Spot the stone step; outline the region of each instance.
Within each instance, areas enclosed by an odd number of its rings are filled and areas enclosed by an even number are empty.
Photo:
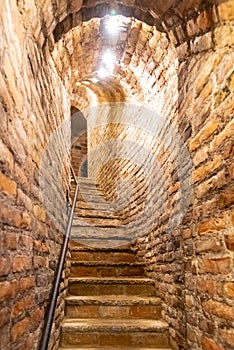
[[[95,234],[99,234],[99,227],[103,228],[107,227],[108,228],[113,228],[114,231],[116,227],[117,227],[122,225],[121,220],[120,222],[118,218],[114,218],[114,217],[107,214],[102,217],[86,216],[81,216],[77,214],[78,215],[75,214],[73,219],[72,228],[81,227],[91,226],[95,233]]]
[[[79,198],[78,202],[77,200],[76,208],[83,209],[94,209],[99,211],[108,212],[114,213],[115,211],[117,212],[116,206],[115,205],[111,203],[106,201],[98,202],[89,201],[82,199],[84,198]]]
[[[75,210],[75,214],[80,218],[87,218],[106,219],[111,219],[115,220],[119,218],[118,217],[117,215],[113,213],[107,208],[103,210],[97,210],[91,207],[87,208],[84,208],[80,207],[79,202],[76,206]]]
[[[69,278],[69,283],[68,288],[69,294],[74,295],[89,295],[87,296],[96,295],[132,295],[151,296],[155,296],[155,290],[154,283],[151,279],[145,278],[120,278],[112,277],[104,278],[84,277],[82,278]]]
[[[66,318],[62,324],[62,346],[69,347],[79,346],[81,347],[96,346],[103,347],[108,346],[125,347],[138,348],[143,346],[146,347],[159,347],[164,348],[168,347],[168,326],[165,322],[160,320],[130,319],[85,319],[70,319]]]
[[[113,296],[70,296],[66,298],[66,313],[67,317],[72,318],[83,318],[87,317],[98,318],[136,318],[159,319],[161,318],[161,300],[155,297],[143,297],[145,298],[134,296]]]
[[[136,257],[135,252],[131,251],[129,247],[117,248],[107,248],[109,247],[95,248],[96,249],[89,247],[80,245],[80,244],[71,240],[71,259],[74,261],[82,261],[91,262],[95,261],[113,263],[132,263],[136,261]]]
[[[105,347],[101,346],[103,347],[91,347],[93,348],[87,347],[86,347],[82,349],[89,350],[101,350],[99,349],[106,350],[130,350],[133,348],[131,347],[116,347],[118,346],[112,347]],[[142,347],[138,347],[134,349],[141,350],[171,350],[173,349],[166,347],[168,348],[158,348],[153,347],[149,348]],[[77,350],[81,350],[81,348],[75,347],[60,347],[59,350],[65,350],[70,349]]]
[[[119,277],[139,277],[144,275],[144,264],[136,262],[133,263],[121,262],[120,263],[116,262],[108,263],[110,262],[88,261],[72,261],[71,268],[71,277],[83,277],[87,276],[102,277],[114,276]]]
[[[101,346],[103,347],[91,347],[93,348],[87,347],[86,347],[82,349],[89,350],[101,350],[99,349],[106,350],[130,350],[133,348],[131,347],[116,347],[118,346],[112,347],[105,347]],[[173,350],[170,348],[157,348],[153,347],[153,348],[138,347],[135,349],[140,350]],[[61,348],[60,346],[59,350],[65,350],[70,349],[77,350],[81,350],[81,348],[73,347],[66,347]]]
[[[114,246],[120,246],[119,242],[124,245],[129,244],[132,240],[132,236],[127,233],[124,227],[113,226],[113,222],[111,219],[109,223],[106,227],[101,226],[98,227],[94,225],[90,225],[87,220],[83,220],[78,226],[73,225],[71,231],[71,236],[72,240],[75,240],[79,242],[84,245],[88,245],[87,243],[91,241],[96,241],[101,243],[104,248],[106,241],[107,245],[113,241]]]
[[[129,243],[129,240],[117,239],[106,239],[100,238],[102,239],[88,238],[82,238],[78,236],[73,236],[72,239],[74,239],[81,244],[94,248],[116,248],[124,246],[127,243]]]

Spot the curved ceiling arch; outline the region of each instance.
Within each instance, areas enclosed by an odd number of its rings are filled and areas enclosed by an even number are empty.
[[[94,18],[101,18],[106,16],[110,14],[113,8],[113,5],[108,4],[104,3],[100,3],[95,6],[91,7],[83,7],[76,12],[70,13],[60,22],[56,26],[53,31],[54,41],[56,42],[61,39],[62,35],[67,33],[68,31],[84,22],[86,22]],[[141,9],[143,8],[122,4],[118,4],[118,7],[114,6],[115,10],[116,14],[137,19],[138,20],[151,26],[155,26],[160,32],[165,30],[163,26],[162,22],[159,18],[155,17],[147,10]]]

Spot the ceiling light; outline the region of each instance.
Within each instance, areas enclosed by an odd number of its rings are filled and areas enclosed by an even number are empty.
[[[113,34],[113,35],[118,33],[120,28],[119,23],[118,17],[116,16],[109,16],[106,21],[105,27],[107,31],[111,34]]]
[[[104,54],[102,59],[103,61],[106,65],[112,64],[114,63],[116,58],[115,57],[113,53],[109,50],[107,50]]]

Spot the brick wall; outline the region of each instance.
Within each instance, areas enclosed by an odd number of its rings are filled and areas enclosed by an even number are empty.
[[[45,207],[43,199],[47,195],[42,191],[42,184],[40,180],[40,163],[44,151],[48,144],[50,136],[64,118],[70,117],[68,96],[47,53],[46,47],[42,48],[41,42],[32,35],[33,25],[38,26],[40,38],[40,29],[39,22],[30,23],[30,18],[21,7],[17,7],[15,1],[2,1],[0,5],[0,33],[1,38],[0,53],[0,112],[1,116],[0,131],[0,153],[1,157],[0,168],[0,210],[1,230],[0,245],[1,249],[0,266],[0,345],[1,349],[37,349],[47,305],[64,235],[53,220],[55,216],[61,226],[64,227],[67,212],[60,211],[60,207],[64,208],[64,194],[62,188],[57,193],[57,206],[52,217],[49,215],[50,209]],[[53,154],[49,150],[47,155],[55,163],[60,162],[66,154],[65,138],[70,136],[61,131],[57,136]],[[56,349],[58,342],[60,323],[63,317],[63,301],[60,297],[50,347]],[[55,172],[48,172],[48,176],[44,176],[45,188],[55,182],[57,167]],[[64,160],[64,175],[62,186],[66,189],[68,180],[68,162]],[[66,292],[65,270],[61,287],[61,296]],[[31,9],[27,9],[35,20],[32,2]]]
[[[164,317],[171,327],[172,344],[174,348],[203,349],[233,349],[233,246],[231,242],[233,238],[233,177],[232,173],[233,151],[233,39],[232,31],[233,2],[221,3],[202,13],[197,17],[191,18],[183,28],[181,35],[181,42],[176,44],[179,59],[178,78],[179,95],[178,100],[178,115],[175,120],[188,147],[193,161],[193,195],[190,207],[180,226],[172,232],[165,233],[163,222],[168,214],[163,217],[159,229],[155,228],[147,237],[138,241],[136,245],[140,255],[148,264],[148,274],[155,279],[158,293],[164,302]],[[174,181],[175,188],[180,185]]]
[[[70,94],[74,106],[82,110],[107,102],[128,102],[153,111],[178,127],[182,140],[187,146],[193,162],[193,193],[188,211],[180,225],[172,230],[167,229],[168,220],[173,216],[178,220],[187,194],[181,199],[181,181],[188,178],[187,162],[177,163],[175,155],[181,156],[177,140],[167,138],[172,132],[168,123],[160,124],[155,128],[154,121],[147,126],[157,130],[156,139],[134,126],[135,111],[127,115],[130,125],[114,124],[103,126],[94,118],[89,131],[89,150],[110,139],[121,141],[109,153],[108,163],[100,167],[95,156],[89,164],[97,176],[107,200],[116,199],[116,183],[123,178],[122,193],[132,185],[131,201],[123,195],[120,199],[119,219],[129,228],[130,235],[147,233],[136,241],[134,246],[140,258],[147,262],[146,273],[155,280],[157,291],[163,302],[163,316],[170,326],[171,343],[174,349],[219,350],[233,349],[233,160],[233,1],[166,1],[159,6],[155,1],[139,2],[139,7],[121,0],[116,9],[123,14],[127,14],[130,18],[124,22],[124,30],[113,45],[118,61],[114,79],[96,83],[91,80],[101,60],[100,49],[108,47],[101,17],[108,13],[109,5],[100,1],[73,1],[47,2],[19,1],[17,8],[14,0],[1,2],[1,66],[0,70],[1,106],[1,222],[2,237],[0,241],[3,253],[0,266],[1,344],[6,349],[37,348],[49,292],[62,241],[62,234],[54,224],[67,187],[69,158],[64,162],[62,185],[57,189],[58,167],[45,178],[45,186],[53,184],[57,207],[48,200],[45,208],[40,192],[41,185],[39,167],[44,147],[50,145],[50,136],[65,117],[70,118]],[[48,159],[60,165],[67,152],[65,140],[70,136],[60,129],[55,139],[57,147],[52,147]],[[50,348],[58,347],[59,325],[63,315],[63,303],[61,294]],[[146,147],[149,157],[143,153],[139,158],[145,167],[139,167],[137,161],[141,146]],[[64,225],[65,214],[59,217],[60,226]],[[129,152],[130,160],[122,158],[123,152]],[[159,13],[159,20],[152,19],[152,13]],[[103,149],[99,159],[104,159],[107,150]],[[66,277],[61,287],[65,294]],[[144,213],[137,226],[139,213]],[[132,164],[131,159],[136,159],[136,165]],[[148,120],[144,114],[142,121]],[[150,199],[146,208],[146,198]]]

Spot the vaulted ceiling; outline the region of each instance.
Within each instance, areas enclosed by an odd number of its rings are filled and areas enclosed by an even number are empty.
[[[154,1],[146,0],[123,0],[119,1],[87,0],[36,0],[35,5],[28,0],[24,5],[28,13],[33,35],[38,38],[39,43],[50,51],[55,63],[58,72],[71,95],[74,103],[80,109],[85,108],[89,105],[102,102],[137,101],[150,101],[163,84],[167,83],[175,72],[177,55],[175,48],[187,40],[186,20],[199,16],[205,10],[212,11],[212,4],[216,0],[158,0]]]

